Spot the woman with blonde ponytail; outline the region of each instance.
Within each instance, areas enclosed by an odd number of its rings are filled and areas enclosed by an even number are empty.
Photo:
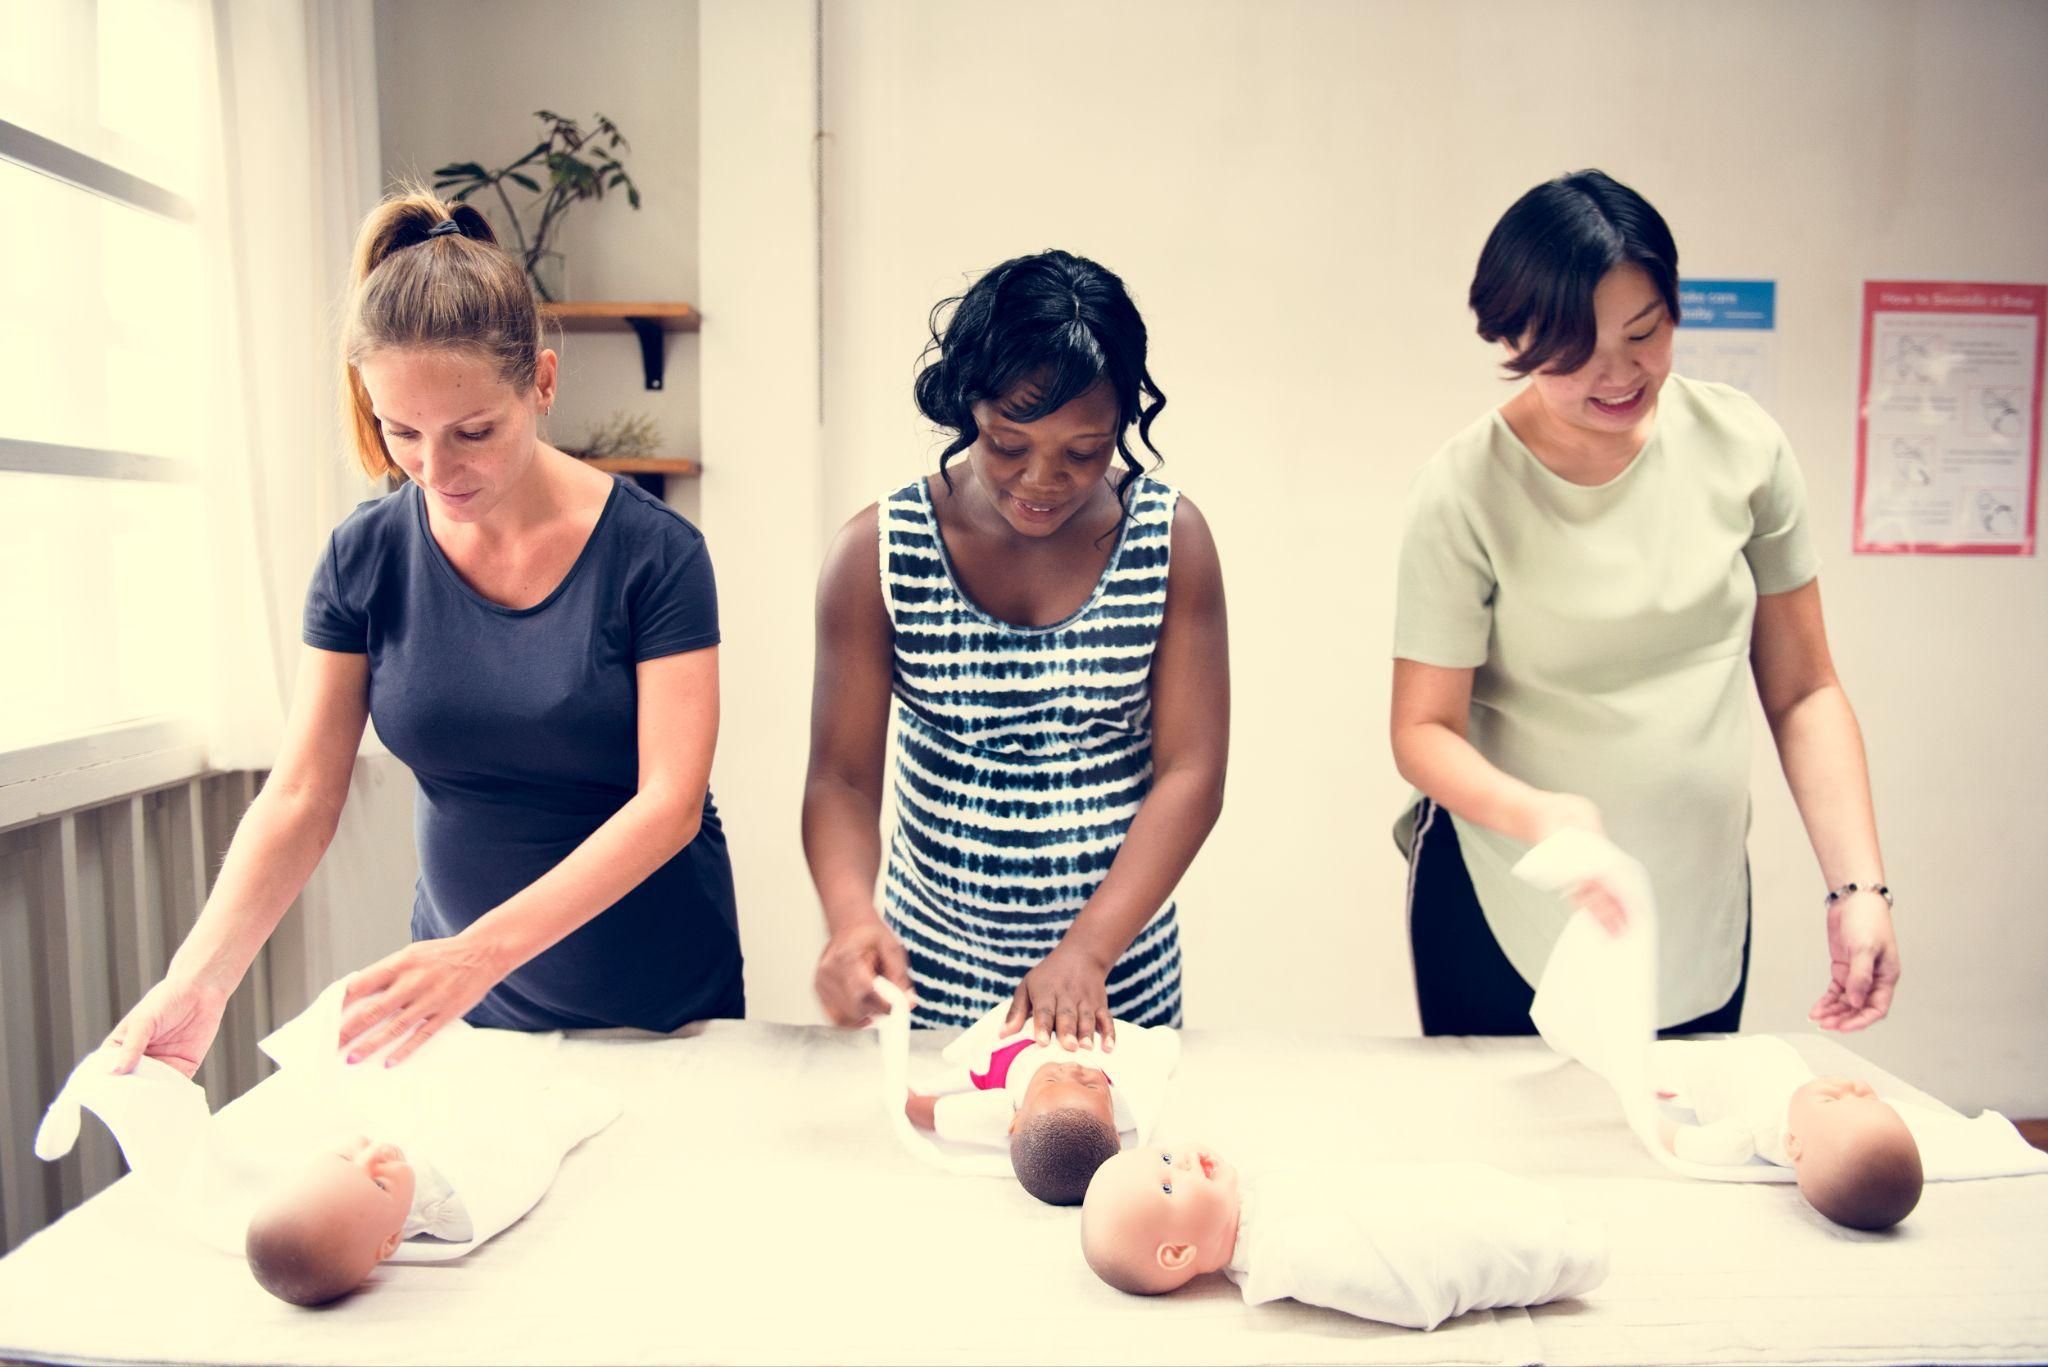
[[[744,1014],[731,869],[708,782],[718,724],[717,611],[711,566],[701,533],[659,500],[548,445],[538,428],[555,401],[559,370],[526,278],[475,210],[414,190],[380,204],[360,229],[342,337],[344,423],[365,474],[399,487],[359,507],[334,531],[306,596],[303,664],[285,739],[268,781],[237,831],[208,904],[164,975],[114,1030],[124,1070],[146,1053],[192,1074],[212,1041],[227,998],[318,862],[335,829],[366,720],[418,778],[415,827],[420,863],[410,945],[352,976],[339,1044],[350,1058],[398,1062],[452,1019],[521,1030],[624,1026],[667,1032],[692,1020]]]

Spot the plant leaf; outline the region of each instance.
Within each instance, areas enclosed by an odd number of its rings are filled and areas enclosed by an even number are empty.
[[[481,164],[474,162],[451,163],[438,169],[433,173],[436,177],[452,176],[483,176],[487,173]]]
[[[629,186],[628,191],[629,203],[634,210],[638,210],[641,206],[641,199],[640,194],[637,189]]]
[[[540,188],[537,182],[525,175],[514,172],[507,172],[507,178],[522,186],[532,192],[538,193]]]

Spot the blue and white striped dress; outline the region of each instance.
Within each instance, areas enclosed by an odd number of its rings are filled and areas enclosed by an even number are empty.
[[[884,889],[884,917],[905,946],[918,1001],[912,1020],[920,1027],[964,1027],[1013,994],[1022,977],[1054,948],[1107,873],[1152,782],[1151,669],[1165,607],[1176,490],[1140,476],[1119,542],[1088,601],[1066,621],[1038,628],[995,620],[966,596],[952,571],[924,479],[880,500],[881,588],[893,629],[897,733],[896,808]],[[1170,902],[1146,925],[1108,975],[1108,1005],[1116,1019],[1147,1025],[1181,1023],[1181,963],[1174,906]]]

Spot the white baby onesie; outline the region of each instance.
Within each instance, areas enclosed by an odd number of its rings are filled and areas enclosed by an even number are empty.
[[[1238,1239],[1225,1271],[1251,1305],[1287,1298],[1382,1322],[1425,1330],[1475,1309],[1529,1306],[1582,1294],[1604,1281],[1608,1266],[1606,1238],[1598,1224],[1569,1217],[1561,1196],[1549,1188],[1476,1164],[1389,1165],[1331,1164],[1280,1168],[1242,1178]]]
[[[463,1242],[474,1238],[474,1228],[460,1194],[440,1171],[423,1159],[410,1159],[416,1186],[407,1218],[401,1230],[401,1240],[408,1240],[422,1235],[449,1242]]]
[[[999,1033],[1010,1008],[1006,1002],[990,1011],[942,1051],[942,1059],[959,1070],[962,1090],[941,1095],[934,1108],[935,1131],[942,1139],[987,1147],[1008,1147],[1010,1123],[1035,1072],[1051,1064],[1076,1063],[1098,1070],[1108,1078],[1115,1122],[1126,1147],[1145,1143],[1159,1115],[1180,1052],[1179,1036],[1173,1029],[1116,1022],[1116,1048],[1068,1049],[1056,1041],[1041,1046],[1027,1030],[1005,1038]],[[1005,1072],[997,1086],[991,1069]]]
[[[1785,1146],[1788,1110],[1793,1092],[1816,1076],[1792,1045],[1776,1037],[1759,1035],[1715,1040],[1663,1040],[1650,1046],[1650,1072],[1657,1091],[1675,1093],[1673,1101],[1695,1113],[1697,1123],[1676,1128],[1673,1151],[1682,1159],[1716,1165],[1742,1164],[1756,1156],[1785,1167],[1792,1163]]]

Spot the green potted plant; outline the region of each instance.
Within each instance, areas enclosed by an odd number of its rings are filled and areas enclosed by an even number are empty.
[[[594,127],[586,133],[576,121],[543,109],[534,116],[543,122],[544,138],[516,161],[492,171],[476,161],[450,163],[435,171],[435,189],[462,203],[487,188],[498,194],[521,262],[543,301],[558,302],[564,291],[561,273],[564,258],[549,245],[567,213],[578,201],[603,199],[609,190],[623,189],[633,210],[640,209],[640,195],[619,157],[631,148],[613,121],[599,113]],[[506,190],[507,181],[537,196],[525,205],[532,224],[531,233]]]

